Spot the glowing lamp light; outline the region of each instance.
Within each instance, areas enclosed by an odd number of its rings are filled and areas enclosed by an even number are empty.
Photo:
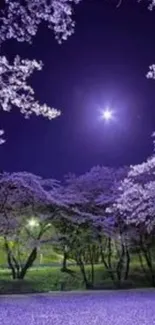
[[[32,220],[31,218],[28,222],[28,226],[32,228],[38,226],[39,224],[37,220],[32,218]]]

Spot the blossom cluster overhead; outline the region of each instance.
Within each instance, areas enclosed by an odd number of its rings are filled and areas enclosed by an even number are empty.
[[[35,94],[33,88],[27,84],[27,80],[35,70],[42,70],[42,63],[35,60],[29,60],[27,59],[23,60],[18,56],[15,57],[13,64],[10,64],[5,56],[1,56],[0,59],[0,105],[4,111],[10,111],[14,106],[18,108],[23,115],[27,118],[33,113],[37,115],[41,115],[50,119],[50,120],[60,115],[60,111],[50,107],[45,104],[41,105],[38,101],[35,100]]]
[[[38,30],[39,26],[43,21],[47,23],[48,27],[52,29],[58,42],[60,43],[68,38],[74,31],[75,23],[72,19],[73,9],[73,4],[78,4],[80,0],[33,0],[35,1],[27,0],[5,0],[5,5],[3,9],[0,13],[0,43],[2,48],[4,42],[11,39],[14,39],[20,42],[26,41],[31,43]],[[23,115],[27,118],[32,114],[40,115],[51,120],[61,115],[61,111],[55,108],[50,107],[46,104],[40,104],[35,98],[35,91],[31,86],[27,84],[27,80],[35,70],[42,70],[43,63],[35,61],[37,60],[22,59],[17,55],[12,63],[9,62],[6,56],[0,56],[0,107],[5,111],[9,111],[14,107],[18,108]],[[0,140],[0,144],[4,143],[5,139],[1,137]],[[1,136],[3,132],[1,129]]]
[[[79,4],[80,0],[26,0],[14,0],[16,1],[9,0],[5,0],[5,7],[2,14],[1,19],[0,37],[1,43],[9,39],[13,38],[20,42],[29,41],[27,42],[32,42],[33,37],[36,35],[39,26],[43,21],[47,23],[48,28],[52,29],[58,42],[62,43],[62,40],[66,40],[74,31],[75,23],[72,18],[73,10],[73,4]]]

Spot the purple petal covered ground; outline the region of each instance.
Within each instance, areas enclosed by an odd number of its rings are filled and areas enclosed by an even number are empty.
[[[155,291],[133,292],[132,291],[126,292],[119,291],[115,292],[104,292],[80,294],[64,294],[41,296],[9,297],[0,297],[0,324],[3,325],[77,325],[155,325]]]

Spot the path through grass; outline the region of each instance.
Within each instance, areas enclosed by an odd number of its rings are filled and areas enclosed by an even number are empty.
[[[61,294],[55,295],[35,296],[17,297],[11,298],[5,297],[0,297],[0,304],[1,308],[0,319],[0,324],[7,325],[16,325],[20,324],[27,325],[47,325],[51,324],[58,325],[117,325],[155,325],[155,310],[154,306],[155,302],[155,291],[144,291],[138,292],[116,291],[114,292],[91,293],[73,294]]]

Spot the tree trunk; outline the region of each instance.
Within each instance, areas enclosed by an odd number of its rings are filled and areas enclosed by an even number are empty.
[[[100,255],[99,248],[97,245],[94,245],[93,248],[93,254],[94,264],[99,264],[99,259]]]
[[[125,281],[128,280],[129,273],[130,267],[130,256],[128,248],[126,246],[126,264],[125,268],[124,279]]]
[[[91,281],[93,287],[94,285],[94,264],[92,260],[91,262]]]
[[[76,258],[78,266],[80,267],[81,273],[83,277],[83,279],[86,289],[89,289],[93,287],[93,286],[88,280],[86,275],[85,268],[83,262],[81,258],[81,256],[77,256]]]
[[[111,269],[106,261],[104,254],[102,250],[102,246],[100,252],[102,262],[104,266],[108,272],[109,275],[114,284],[115,284],[115,276],[112,269]]]
[[[61,271],[64,272],[67,270],[67,263],[68,253],[64,251],[63,255],[63,259]]]
[[[140,238],[140,243],[141,249],[145,258],[149,271],[151,279],[151,284],[154,288],[155,286],[155,276],[154,269],[152,261],[151,253],[149,247],[146,248],[144,243],[143,242],[142,235]]]
[[[121,285],[122,277],[123,268],[124,264],[124,257],[125,253],[124,246],[121,242],[121,253],[117,266],[116,271],[118,283],[119,287]]]
[[[6,236],[4,238],[4,245],[7,256],[8,265],[11,270],[13,280],[14,279],[16,279],[16,270],[13,264],[12,259],[11,250],[10,250],[8,242]]]
[[[35,247],[32,251],[27,260],[25,264],[22,268],[20,273],[18,279],[24,279],[24,278],[26,274],[28,269],[32,266],[37,256],[37,248]]]
[[[93,247],[89,246],[89,259],[91,266],[91,281],[93,287],[94,285],[94,252]]]
[[[111,260],[112,254],[111,243],[111,239],[109,236],[108,241],[108,265],[111,270],[112,268]]]
[[[14,263],[16,271],[16,277],[18,278],[20,274],[20,266],[18,262],[12,253],[12,259]]]
[[[144,273],[148,281],[148,274],[145,268],[143,263],[143,259],[141,253],[141,251],[138,251],[138,254],[137,252],[139,259],[142,270]]]
[[[8,264],[11,270],[13,280],[14,279],[16,279],[16,270],[11,260],[11,255],[8,251],[7,254],[7,258]]]
[[[154,288],[155,286],[155,278],[154,269],[152,264],[152,260],[148,255],[146,251],[143,251],[145,257],[149,270],[151,279],[151,283]]]

